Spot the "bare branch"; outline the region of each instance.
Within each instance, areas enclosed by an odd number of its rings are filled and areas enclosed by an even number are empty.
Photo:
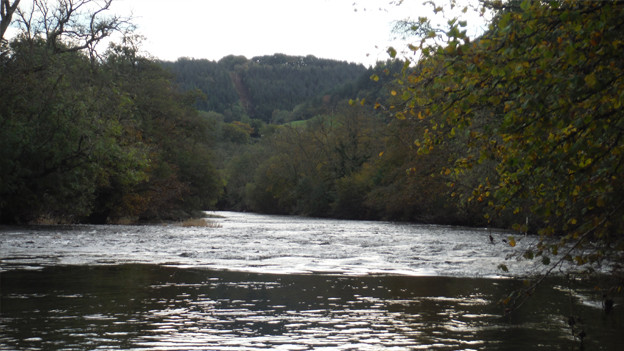
[[[12,4],[9,0],[1,0],[0,7],[0,42],[4,41],[4,35],[10,24],[12,20],[12,17],[18,7],[20,0],[14,0]]]
[[[92,58],[97,56],[96,49],[97,44],[117,32],[125,34],[133,28],[130,22],[130,18],[121,17],[116,15],[108,15],[113,0],[58,0],[53,7],[48,0],[33,0],[33,4],[30,14],[18,8],[19,21],[28,39],[34,39],[38,37],[45,38],[47,45],[52,51],[57,53],[81,51],[87,49]],[[2,0],[4,5],[7,0]]]

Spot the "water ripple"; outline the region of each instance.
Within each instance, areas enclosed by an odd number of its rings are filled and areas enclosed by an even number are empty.
[[[440,226],[430,226],[384,222],[350,221],[258,215],[229,212],[215,212],[220,218],[209,219],[219,225],[213,227],[185,228],[173,225],[129,226],[84,225],[65,227],[50,227],[0,228],[0,270],[32,268],[57,265],[101,265],[131,263],[166,264],[181,267],[199,267],[265,273],[295,274],[302,273],[325,273],[359,275],[378,274],[462,276],[466,277],[485,276],[494,277],[503,274],[497,267],[508,255],[529,245],[535,238],[519,238],[515,249],[503,244],[501,238],[508,236],[508,232]],[[513,275],[527,274],[535,268],[531,262],[509,261],[507,265]],[[489,234],[495,237],[497,244],[490,244]]]

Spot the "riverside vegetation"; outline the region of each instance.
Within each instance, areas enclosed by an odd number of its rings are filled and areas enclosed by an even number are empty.
[[[539,260],[551,270],[566,262],[588,269],[609,260],[613,280],[604,287],[606,297],[621,293],[623,282],[619,264],[624,247],[623,133],[624,67],[621,58],[624,6],[623,2],[547,1],[482,1],[481,12],[493,14],[486,31],[475,39],[468,36],[461,14],[436,27],[447,8],[435,7],[433,16],[398,23],[406,35],[414,35],[413,55],[401,58],[393,47],[388,50],[390,60],[370,67],[316,58],[276,55],[250,58],[229,56],[217,62],[182,58],[175,62],[161,62],[142,56],[128,20],[108,14],[109,0],[94,9],[95,1],[66,0],[53,3],[36,0],[32,14],[16,10],[19,1],[2,1],[2,35],[10,22],[20,27],[18,36],[2,39],[0,62],[0,215],[1,222],[26,223],[47,220],[70,222],[114,222],[124,220],[182,219],[205,209],[231,209],[272,213],[502,227],[540,234],[543,240],[520,256]],[[97,43],[114,32],[124,33],[123,39],[101,52],[95,49]],[[518,302],[532,293],[531,286],[510,296],[506,303]]]

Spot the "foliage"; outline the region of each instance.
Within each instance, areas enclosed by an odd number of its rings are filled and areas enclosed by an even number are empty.
[[[113,47],[104,54],[95,54],[92,39],[100,37],[107,30],[115,30],[118,22],[96,21],[101,11],[92,11],[93,36],[88,38],[83,32],[71,30],[72,26],[81,26],[80,7],[94,4],[90,1],[64,1],[51,11],[40,13],[35,11],[49,8],[47,3],[36,2],[32,16],[28,17],[20,10],[22,25],[29,24],[19,36],[9,42],[0,58],[0,202],[0,221],[5,222],[35,222],[44,218],[60,221],[115,221],[121,219],[146,219],[183,217],[215,204],[220,188],[220,180],[211,163],[210,126],[192,107],[193,98],[176,92],[169,77],[159,65],[137,55],[131,41]],[[63,6],[70,6],[72,11],[65,11]]]
[[[356,110],[347,107],[346,102],[343,110],[333,116],[321,115],[297,126],[285,125],[277,128],[263,137],[259,144],[248,149],[232,159],[226,177],[228,181],[227,189],[228,194],[238,194],[232,205],[239,208],[243,206],[254,211],[276,213],[293,213],[318,216],[337,216],[354,217],[353,211],[345,210],[340,204],[345,202],[346,193],[337,194],[336,186],[347,187],[347,179],[363,167],[372,155],[379,152],[380,144],[376,135],[383,123],[364,109]]]
[[[185,58],[181,58],[174,62],[161,62],[162,65],[173,74],[177,83],[182,91],[189,91],[198,90],[204,96],[196,102],[196,107],[201,110],[222,113],[236,105],[239,101],[238,93],[231,78],[229,69],[226,65],[212,61],[206,60],[197,60]]]
[[[192,107],[194,101],[193,96],[186,96],[176,92],[171,83],[171,77],[155,62],[136,56],[136,51],[121,46],[111,49],[108,62],[115,74],[120,89],[132,99],[133,112],[142,141],[151,147],[151,163],[149,171],[149,180],[140,185],[140,192],[147,201],[138,215],[149,218],[160,218],[177,217],[176,212],[206,209],[213,205],[219,190],[219,182],[218,177],[211,163],[211,125],[209,120],[201,117]]]
[[[288,56],[281,53],[269,56],[260,56],[249,59],[241,56],[227,56],[217,62],[205,60],[179,59],[175,62],[162,62],[163,66],[174,74],[182,91],[198,90],[204,95],[204,99],[198,101],[196,105],[200,110],[217,112],[225,115],[228,121],[242,121],[246,118],[257,119],[266,122],[271,122],[279,111],[292,111],[297,106],[313,98],[320,98],[329,91],[357,79],[366,71],[363,66],[334,60],[320,59],[313,56]],[[306,119],[314,115],[299,113],[293,118]]]
[[[102,119],[99,114],[116,102],[115,97],[105,93],[106,85],[91,74],[91,64],[85,57],[77,53],[68,53],[61,56],[51,54],[42,41],[13,41],[11,48],[13,53],[2,63],[2,105],[0,114],[2,153],[2,184],[0,205],[3,221],[21,217],[29,221],[32,216],[70,214],[80,216],[88,214],[91,208],[94,190],[106,175],[102,171],[110,166],[110,172],[128,181],[141,178],[140,171],[144,156],[139,146],[121,150],[115,141],[121,136],[122,127],[119,120],[112,118]],[[125,169],[117,169],[114,165],[117,161],[126,165]],[[101,94],[101,99],[92,98]]]
[[[491,221],[503,218],[518,231],[536,230],[541,236],[541,241],[522,256],[542,260],[548,272],[568,262],[580,267],[589,267],[604,261],[619,262],[624,248],[624,221],[622,169],[624,80],[621,50],[624,25],[624,4],[620,2],[538,1],[485,2],[486,8],[495,11],[495,16],[486,33],[474,40],[466,35],[466,21],[450,20],[448,29],[441,34],[432,30],[425,18],[410,29],[425,34],[420,43],[411,47],[419,53],[417,65],[407,69],[396,94],[404,101],[394,109],[396,118],[407,120],[419,134],[414,138],[419,154],[426,155],[462,143],[465,147],[450,155],[439,171],[453,178],[448,183],[453,186],[468,178],[471,191],[455,194],[468,202],[488,204],[483,217]]]
[[[303,109],[316,115],[312,118],[280,125],[255,125],[252,132],[245,132],[247,124],[241,122],[217,123],[217,152],[221,161],[220,167],[225,183],[225,192],[219,203],[220,208],[262,212],[369,219],[387,219],[433,223],[485,225],[487,221],[476,216],[484,206],[457,202],[447,196],[451,191],[445,187],[450,177],[440,175],[436,167],[446,159],[447,151],[426,155],[415,155],[413,140],[416,134],[407,120],[384,120],[385,112],[380,109],[375,110],[375,100],[391,96],[385,104],[391,106],[398,98],[390,93],[397,89],[396,77],[405,65],[405,61],[391,60],[377,65],[365,73],[353,84],[343,85],[322,99],[312,99],[305,103]],[[454,149],[463,148],[457,144]],[[350,101],[344,97],[354,97]]]

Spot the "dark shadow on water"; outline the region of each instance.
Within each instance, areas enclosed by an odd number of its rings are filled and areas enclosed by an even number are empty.
[[[496,303],[511,290],[521,286],[522,282],[506,279],[435,277],[306,275],[274,275],[134,264],[109,266],[69,266],[51,267],[40,270],[15,270],[0,273],[0,350],[94,349],[99,348],[126,349],[270,349],[280,347],[287,349],[337,348],[358,350],[394,348],[398,349],[549,350],[578,350],[580,343],[572,337],[568,323],[569,315],[581,316],[586,333],[585,350],[618,350],[624,344],[622,306],[617,304],[609,315],[605,315],[591,287],[579,287],[573,292],[566,290],[562,281],[557,279],[548,280],[521,310],[508,317],[501,316],[502,308]]]

